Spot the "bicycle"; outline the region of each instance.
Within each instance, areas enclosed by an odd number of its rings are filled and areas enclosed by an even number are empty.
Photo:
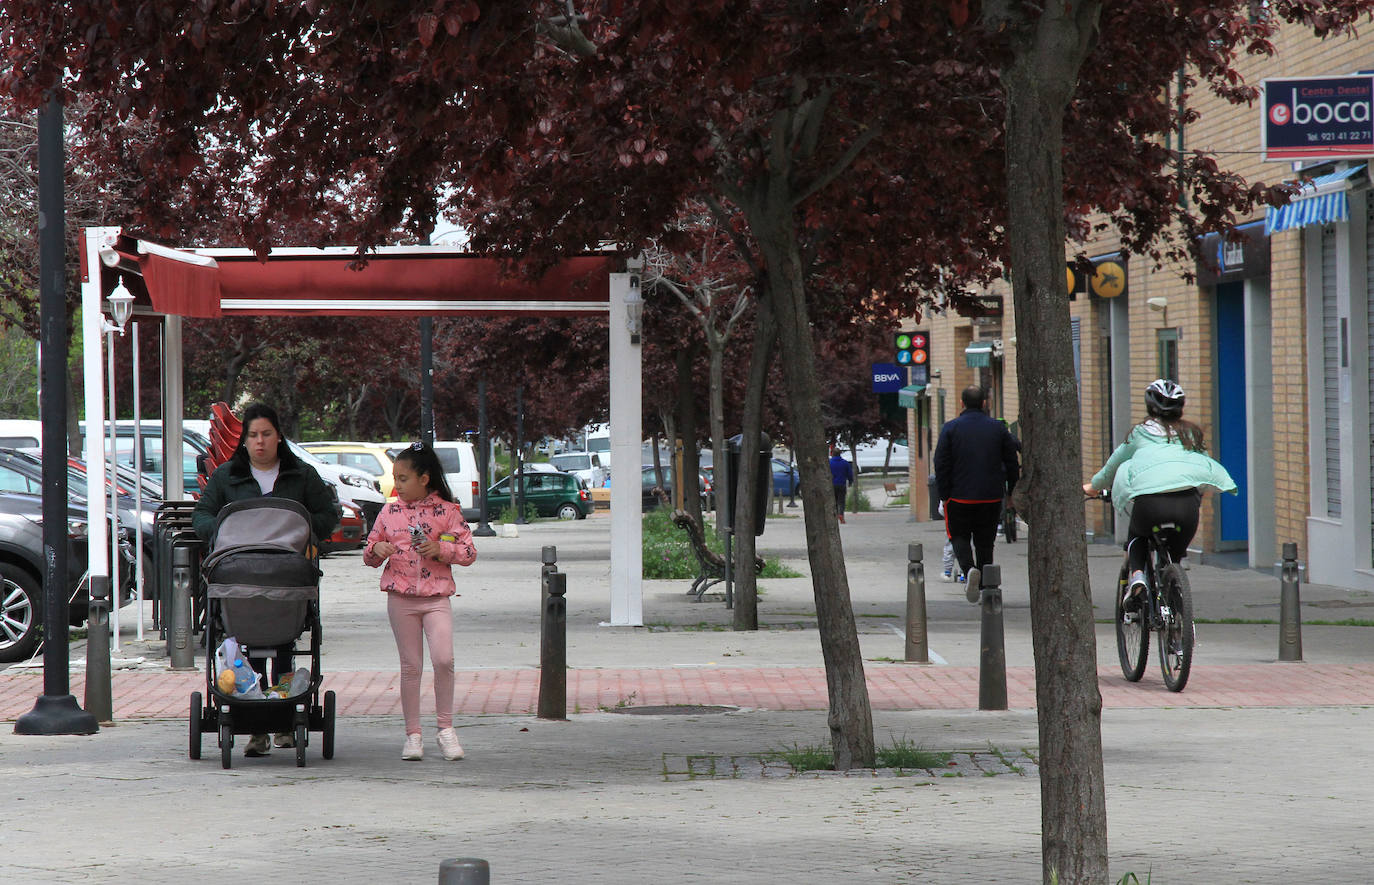
[[[1114,620],[1120,664],[1126,681],[1137,682],[1142,678],[1147,664],[1150,631],[1156,633],[1160,667],[1166,687],[1173,692],[1181,692],[1188,682],[1195,643],[1195,628],[1191,590],[1186,571],[1169,554],[1169,542],[1177,529],[1176,523],[1166,522],[1153,527],[1146,540],[1149,546],[1145,573],[1146,589],[1134,597],[1136,604],[1130,612],[1126,610],[1126,593],[1130,578],[1130,565],[1123,563],[1116,587]],[[1108,498],[1109,491],[1091,497]]]

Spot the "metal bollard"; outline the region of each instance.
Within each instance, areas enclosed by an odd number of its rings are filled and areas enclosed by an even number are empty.
[[[979,679],[979,710],[1004,710],[1008,709],[1002,599],[1000,584],[1000,565],[988,564],[981,569],[982,604],[980,670]]]
[[[85,710],[99,722],[109,722],[113,720],[112,701],[110,622],[110,578],[106,576],[92,576],[90,580],[88,613],[86,679],[84,695]]]
[[[555,571],[548,578],[549,595],[545,605],[542,622],[539,689],[537,707],[537,717],[543,719],[566,720],[566,575]]]
[[[929,663],[927,624],[926,595],[923,560],[923,547],[921,543],[911,542],[908,547],[905,660],[909,662]]]
[[[171,670],[195,670],[194,651],[191,639],[192,618],[191,603],[191,549],[184,545],[175,545],[172,550],[172,595],[167,647]]]
[[[1300,582],[1297,558],[1297,544],[1293,542],[1285,542],[1282,549],[1279,661],[1290,662],[1299,662],[1303,660],[1302,655],[1300,604]]]
[[[442,861],[439,870],[438,885],[490,885],[490,871],[488,862],[482,859],[472,858],[452,858]]]

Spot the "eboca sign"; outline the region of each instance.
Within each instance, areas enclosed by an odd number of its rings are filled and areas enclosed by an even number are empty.
[[[1374,75],[1357,75],[1319,78],[1271,78],[1263,81],[1262,144],[1266,160],[1325,159],[1365,157],[1374,153]]]

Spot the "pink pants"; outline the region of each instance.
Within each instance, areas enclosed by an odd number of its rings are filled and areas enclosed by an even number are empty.
[[[388,593],[388,615],[399,653],[402,710],[407,734],[420,734],[420,690],[423,665],[423,643],[427,642],[434,674],[435,710],[439,729],[451,727],[454,691],[454,662],[450,597],[422,597]]]

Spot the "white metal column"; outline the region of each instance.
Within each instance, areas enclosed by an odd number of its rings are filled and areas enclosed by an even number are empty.
[[[82,305],[81,314],[84,390],[86,410],[86,440],[88,531],[88,570],[91,577],[109,577],[109,566],[106,556],[94,553],[108,549],[110,540],[107,523],[105,488],[104,422],[105,373],[102,364],[102,344],[104,320],[102,306],[100,248],[106,238],[113,239],[119,228],[93,228],[86,230],[83,247],[86,251],[87,273],[81,284]],[[118,587],[111,587],[111,607],[119,606]]]
[[[609,295],[609,337],[611,497],[611,603],[610,626],[642,626],[642,507],[640,473],[642,430],[642,371],[640,346],[632,342],[627,315],[626,298],[630,290],[631,273],[610,274]]]

